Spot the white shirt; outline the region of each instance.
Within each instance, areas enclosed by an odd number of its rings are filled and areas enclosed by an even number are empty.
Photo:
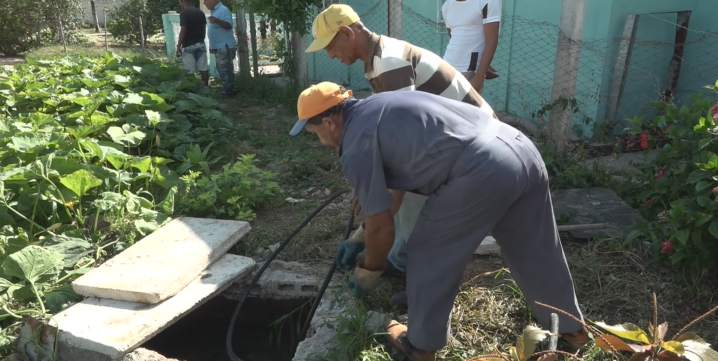
[[[461,72],[475,72],[478,68],[485,44],[484,24],[501,21],[502,4],[500,0],[466,0],[462,1],[448,0],[442,5],[442,16],[446,25],[451,31],[451,37],[444,55],[444,60]]]

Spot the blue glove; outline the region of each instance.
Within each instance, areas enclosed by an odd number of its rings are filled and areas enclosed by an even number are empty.
[[[362,224],[360,228],[351,235],[348,239],[341,243],[336,258],[337,266],[345,270],[352,270],[356,265],[356,259],[359,254],[364,251],[365,247],[364,238],[364,225]]]
[[[352,291],[355,298],[360,299],[364,293],[374,290],[378,284],[382,273],[382,271],[371,271],[364,269],[359,266],[355,268],[354,272],[350,278],[348,283],[349,287]]]

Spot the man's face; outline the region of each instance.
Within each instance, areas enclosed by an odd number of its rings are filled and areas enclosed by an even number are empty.
[[[219,0],[203,0],[204,5],[210,10],[214,10],[214,9],[219,2]]]
[[[340,131],[337,126],[336,119],[333,117],[325,117],[320,125],[316,125],[307,123],[304,128],[307,131],[316,135],[319,139],[321,143],[327,146],[338,148],[340,144],[341,139],[339,135]]]
[[[331,59],[338,59],[343,63],[347,65],[352,65],[358,58],[356,48],[356,39],[354,31],[349,27],[344,26],[340,30],[326,47],[325,49]]]

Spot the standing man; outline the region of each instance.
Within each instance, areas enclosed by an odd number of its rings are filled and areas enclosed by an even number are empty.
[[[492,79],[499,76],[490,65],[497,49],[502,9],[502,0],[447,0],[442,6],[442,16],[446,25],[450,39],[445,52],[444,59],[463,74],[469,81],[474,89],[478,92],[482,92],[484,79]]]
[[[179,0],[180,5],[183,9],[180,15],[180,25],[181,29],[178,38],[176,53],[176,57],[181,57],[184,69],[191,73],[200,72],[203,83],[207,86],[209,77],[208,68],[207,50],[205,45],[206,29],[206,18],[204,12],[194,6],[194,0]]]
[[[234,96],[237,92],[235,85],[234,60],[236,56],[237,42],[234,36],[232,14],[230,10],[218,0],[204,0],[204,4],[211,12],[209,19],[210,24],[208,32],[210,52],[215,55],[216,68],[223,87],[222,95],[226,97]]]
[[[494,118],[498,119],[491,107],[456,69],[433,52],[387,36],[375,34],[364,26],[358,15],[350,6],[342,4],[333,4],[319,14],[313,21],[312,32],[314,40],[305,52],[314,52],[325,49],[331,59],[338,59],[347,66],[353,64],[358,60],[363,61],[365,77],[369,80],[374,93],[393,91],[421,91],[439,95],[455,100],[464,102],[483,109]],[[409,236],[427,198],[417,193],[406,193],[390,190],[396,203],[393,209],[397,226],[394,245],[388,258],[387,274],[406,271],[406,240]],[[363,225],[357,232],[341,245],[337,258],[339,266],[345,269],[351,269],[351,262],[363,249]],[[397,306],[405,305],[406,293],[400,293],[392,299]]]
[[[399,92],[378,93],[363,100],[353,99],[352,93],[333,83],[324,82],[306,89],[300,96],[297,104],[299,120],[289,134],[295,135],[305,128],[325,145],[338,149],[342,170],[353,188],[365,215],[365,257],[356,263],[349,285],[357,298],[376,288],[394,239],[394,225],[391,208],[394,202],[390,192],[414,192],[428,197],[407,243],[407,263],[408,327],[392,320],[388,325],[389,341],[413,361],[435,361],[437,352],[447,345],[450,334],[450,315],[465,269],[481,241],[492,231],[504,255],[508,267],[538,322],[544,329],[549,329],[551,310],[537,305],[537,301],[562,309],[579,319],[583,318],[575,295],[573,282],[558,233],[550,196],[548,172],[540,154],[530,139],[516,129],[499,121],[487,110],[425,92],[416,92],[408,96]],[[564,315],[559,315],[559,331],[563,339],[575,345],[586,344],[589,340],[581,324]]]

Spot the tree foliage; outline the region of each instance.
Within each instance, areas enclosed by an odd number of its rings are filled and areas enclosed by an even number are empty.
[[[60,19],[62,19],[62,25],[66,30],[76,27],[82,17],[82,11],[79,0],[38,0],[29,2],[15,1],[0,1],[0,53],[9,56],[15,55],[49,43],[56,43],[60,41]]]
[[[256,13],[260,13],[265,15],[271,19],[284,23],[287,30],[290,32],[296,31],[302,34],[307,34],[313,20],[313,6],[321,7],[321,0],[244,0],[243,3],[236,6],[243,6],[246,10],[250,10]]]
[[[141,16],[145,41],[163,29],[162,15],[170,11],[181,11],[177,0],[129,0],[119,6],[108,9],[108,30],[116,39],[130,43],[140,44],[142,40],[141,36],[139,19]]]

